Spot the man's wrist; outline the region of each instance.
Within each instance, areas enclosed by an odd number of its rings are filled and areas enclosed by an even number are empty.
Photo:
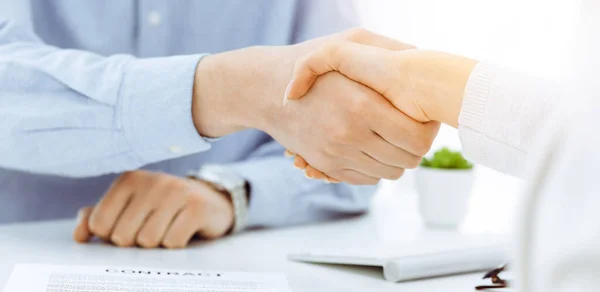
[[[223,74],[219,71],[220,55],[211,55],[203,58],[197,66],[194,80],[194,84],[192,104],[192,114],[195,126],[198,132],[201,136],[214,138],[223,136],[243,129],[236,126],[232,121],[230,117],[230,111],[222,104],[223,96],[222,83]]]
[[[281,101],[285,88],[291,77],[295,60],[294,49],[290,47],[251,47],[239,50],[208,56],[201,61],[196,70],[192,111],[195,126],[199,134],[206,137],[219,137],[250,128],[255,128],[263,130],[270,124],[276,113],[281,107]]]

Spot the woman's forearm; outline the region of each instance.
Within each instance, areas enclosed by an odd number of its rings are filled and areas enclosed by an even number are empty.
[[[412,90],[421,107],[429,119],[437,121],[451,126],[457,128],[465,90],[472,71],[478,62],[472,59],[455,55],[440,52],[420,50],[411,50],[413,51],[401,52],[404,56],[400,65],[400,73],[406,75],[400,80],[406,80],[408,85]],[[402,95],[396,98],[404,98]]]
[[[428,118],[458,128],[463,150],[468,158],[476,162],[510,174],[521,175],[524,163],[527,159],[534,140],[551,121],[561,118],[565,111],[560,110],[561,100],[561,88],[555,83],[477,61],[464,57],[445,53],[419,50],[403,52],[404,60],[397,65],[404,76],[401,80],[410,88]],[[392,98],[403,99],[407,97],[399,95]]]

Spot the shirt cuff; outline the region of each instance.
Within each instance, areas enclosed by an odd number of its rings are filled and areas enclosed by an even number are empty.
[[[311,196],[311,192],[324,184],[322,182],[306,179],[300,170],[295,169],[290,161],[281,157],[266,157],[259,160],[245,161],[224,165],[248,181],[251,190],[247,216],[246,227],[278,226],[300,222],[314,221],[315,218],[307,218],[311,216],[304,205],[303,199]],[[299,194],[306,194],[304,198]]]
[[[485,150],[486,139],[484,133],[484,118],[491,88],[491,84],[494,77],[488,65],[484,63],[479,63],[472,72],[466,85],[461,111],[459,117],[459,134],[461,142],[463,146],[463,150],[468,159],[472,160],[478,163],[486,165],[488,160],[487,154]]]
[[[209,150],[211,141],[200,136],[195,127],[192,117],[192,99],[195,73],[197,65],[205,55],[191,55],[160,58],[138,59],[133,62],[125,73],[120,92],[121,112],[120,118],[125,136],[133,150],[137,155],[143,164],[147,164]]]

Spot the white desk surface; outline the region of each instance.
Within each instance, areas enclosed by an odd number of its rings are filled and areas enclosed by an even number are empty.
[[[309,250],[313,248],[356,247],[398,243],[435,232],[426,230],[419,219],[416,206],[416,196],[412,188],[413,173],[408,173],[403,181],[384,184],[375,198],[370,215],[315,225],[272,230],[262,230],[248,232],[213,242],[200,242],[185,250],[146,250],[137,248],[123,249],[99,243],[80,245],[70,240],[74,221],[63,221],[29,224],[20,224],[0,226],[0,288],[4,286],[15,263],[36,263],[125,266],[182,269],[282,272],[286,273],[293,291],[297,292],[306,291],[314,292],[325,291],[413,291],[417,292],[431,291],[458,292],[473,291],[473,287],[480,279],[480,273],[403,283],[392,283],[384,281],[381,269],[308,264],[288,261],[285,256],[291,251]],[[519,182],[486,169],[478,169],[478,178],[472,200],[471,211],[461,229],[463,233],[508,233],[511,225],[511,218],[518,193]]]

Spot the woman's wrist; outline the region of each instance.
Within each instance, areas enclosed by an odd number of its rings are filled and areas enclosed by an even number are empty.
[[[408,74],[416,74],[417,78],[411,78],[413,87],[423,111],[429,119],[437,121],[454,127],[458,127],[458,120],[462,106],[464,93],[471,73],[478,62],[475,60],[456,55],[432,51],[418,50],[412,53],[407,64],[409,66]]]

